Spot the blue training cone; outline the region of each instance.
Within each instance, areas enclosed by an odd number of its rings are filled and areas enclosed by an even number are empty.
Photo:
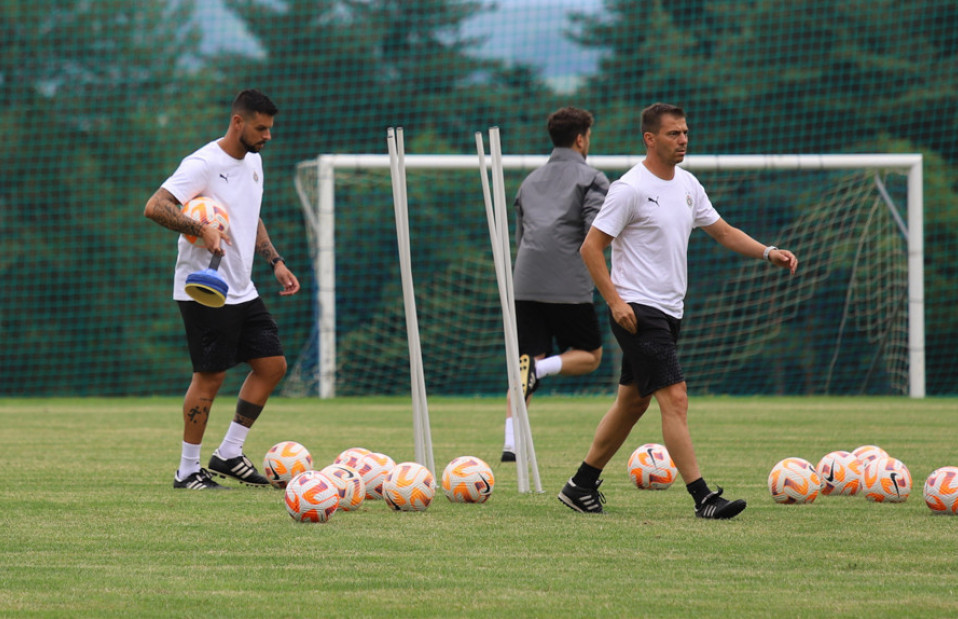
[[[209,268],[190,274],[187,278],[184,291],[192,298],[202,305],[215,308],[222,307],[225,303],[229,288],[227,283],[217,271],[221,258],[221,254],[213,254]]]

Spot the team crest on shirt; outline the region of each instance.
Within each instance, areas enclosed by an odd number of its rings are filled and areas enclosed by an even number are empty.
[[[258,173],[254,171],[253,174],[253,178],[254,182],[258,183],[259,182],[259,178]]]
[[[690,210],[693,206],[693,200],[690,194],[686,194],[686,202]]]

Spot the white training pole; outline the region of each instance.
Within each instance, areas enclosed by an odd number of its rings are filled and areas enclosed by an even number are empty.
[[[419,333],[411,266],[411,255],[408,219],[408,202],[406,190],[403,132],[402,128],[394,129],[390,127],[387,131],[387,145],[389,151],[398,247],[409,353],[412,404],[416,461],[435,474],[430,426],[428,413]]]
[[[410,293],[413,319],[416,325],[415,329],[407,327],[407,338],[409,345],[410,380],[413,417],[415,456],[417,462],[425,466],[424,439],[422,408],[423,400],[419,386],[424,377],[422,370],[421,357],[416,351],[421,351],[418,335],[418,313],[415,309],[415,295]],[[406,173],[404,143],[404,132],[402,126],[394,129],[394,138],[397,155],[397,178],[399,198],[396,212],[397,240],[402,252],[407,258],[408,267],[402,273],[404,292],[404,306],[406,302],[405,283],[408,272],[409,290],[414,291],[411,269],[411,248],[409,236],[408,199],[406,184]],[[409,323],[409,312],[407,308],[407,326]]]
[[[490,154],[492,162],[493,202],[496,213],[496,219],[499,223],[499,238],[502,245],[503,269],[509,314],[507,344],[510,348],[509,360],[516,366],[513,374],[518,380],[519,374],[518,364],[519,356],[517,330],[514,311],[515,305],[511,258],[511,251],[500,136],[498,127],[489,128],[490,141]],[[517,465],[521,454],[528,461],[521,466],[530,468],[535,491],[539,493],[543,493],[525,400],[521,392],[521,384],[517,384],[519,398],[512,398],[516,401],[514,412],[520,430],[517,436]]]
[[[491,164],[493,220],[496,234],[492,241],[497,250],[501,262],[496,274],[500,279],[499,288],[503,306],[504,334],[510,389],[510,403],[515,437],[517,476],[519,492],[529,492],[526,428],[520,410],[525,411],[525,398],[522,393],[518,362],[519,353],[518,349],[513,294],[506,271],[511,269],[510,260],[506,257],[511,254],[508,229],[508,221],[504,213],[500,211],[500,191],[503,191],[504,180],[501,174],[501,151],[497,149],[498,129],[494,127],[489,129],[489,149]]]
[[[518,423],[517,402],[521,402],[521,407],[526,408],[522,395],[518,367],[514,361],[518,356],[517,346],[514,355],[510,344],[510,323],[514,325],[514,307],[509,304],[503,271],[504,265],[500,235],[489,187],[488,172],[485,156],[485,149],[481,132],[476,132],[475,136],[476,140],[483,196],[500,300],[503,321],[508,383],[509,404],[516,440],[517,490],[522,493],[529,492],[528,470],[521,425]]]
[[[422,451],[422,459],[416,460],[435,473],[431,435],[431,425],[429,420],[421,346],[411,268],[411,251],[409,231],[408,202],[403,128],[399,127],[396,131],[396,139],[400,171],[401,203],[402,207],[405,250],[408,265],[407,269],[412,310],[413,327],[409,332],[413,341],[411,357],[414,363],[413,385],[415,389],[413,398],[414,414],[419,420],[417,459]]]
[[[528,466],[531,458],[534,479],[537,492],[542,492],[532,441],[525,402],[522,392],[518,366],[519,356],[514,313],[514,303],[511,285],[511,273],[508,225],[504,212],[497,218],[490,193],[483,141],[478,131],[475,135],[476,140],[482,188],[503,316],[504,335],[509,383],[509,400],[516,438],[517,472],[517,484],[519,492],[529,492]],[[493,182],[497,189],[501,189],[504,198],[504,184],[501,163],[493,172]]]
[[[406,169],[403,128],[399,127],[396,132],[398,156],[401,172],[400,176],[405,236],[404,234],[405,250],[409,266],[407,267],[414,328],[410,332],[414,340],[414,353],[412,357],[415,363],[415,371],[414,384],[419,396],[414,398],[414,416],[418,410],[419,425],[419,436],[417,454],[417,459],[421,450],[423,459],[417,461],[427,468],[431,473],[436,474],[431,436],[431,425],[429,419],[422,352],[411,269],[411,251],[409,231],[408,200],[406,177]]]

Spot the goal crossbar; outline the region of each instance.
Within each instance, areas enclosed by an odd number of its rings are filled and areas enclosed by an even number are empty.
[[[909,395],[915,398],[925,397],[925,356],[923,246],[923,175],[921,154],[758,154],[754,155],[689,155],[681,165],[695,171],[756,170],[875,170],[896,171],[907,175],[907,212]],[[389,156],[384,154],[324,154],[298,164],[295,181],[305,215],[313,233],[315,245],[314,267],[318,313],[317,338],[318,354],[317,373],[318,395],[322,398],[334,397],[336,372],[335,253],[335,175],[337,170],[389,169]],[[478,170],[480,163],[477,155],[406,155],[405,162],[407,169]],[[643,155],[589,155],[589,164],[601,170],[626,170],[644,160]],[[549,155],[516,154],[502,156],[502,168],[513,170],[534,169],[546,163]],[[310,199],[300,177],[299,170],[316,167],[315,201]]]

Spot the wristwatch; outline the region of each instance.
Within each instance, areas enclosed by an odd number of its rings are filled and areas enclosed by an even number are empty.
[[[276,256],[276,257],[271,260],[270,259],[270,264],[273,269],[274,271],[276,266],[279,262],[283,262],[285,265],[286,263],[286,259],[281,256]]]

